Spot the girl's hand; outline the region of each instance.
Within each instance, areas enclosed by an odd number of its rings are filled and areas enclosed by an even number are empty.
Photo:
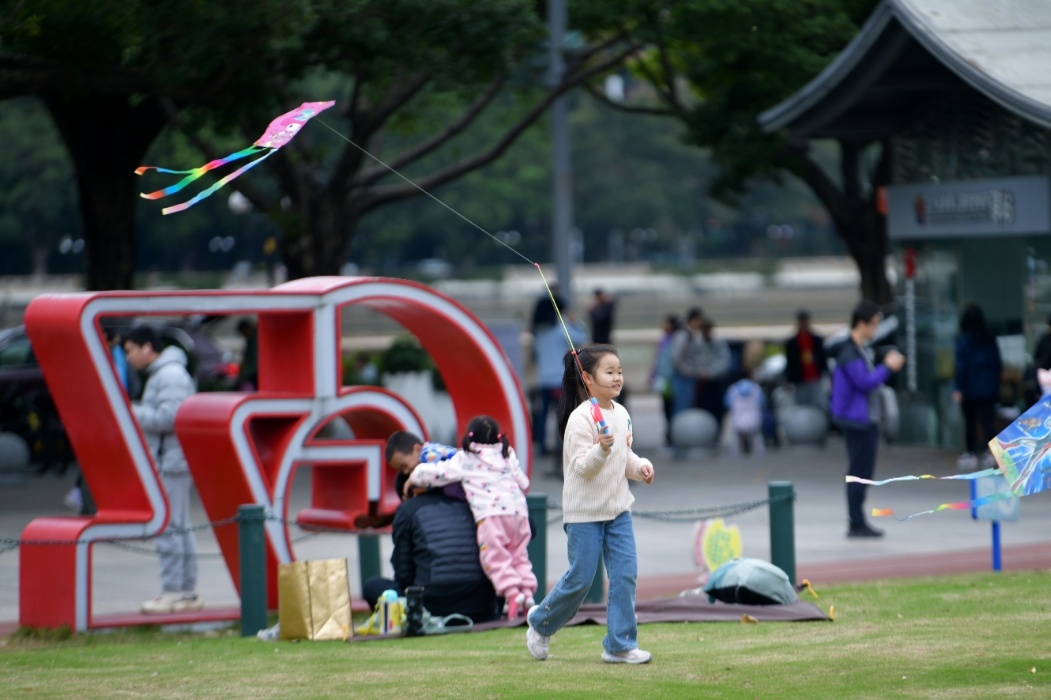
[[[654,476],[654,470],[651,464],[645,464],[640,468],[640,472],[643,481],[647,484],[652,484]]]
[[[614,441],[614,437],[611,432],[607,432],[598,435],[598,443],[607,454],[611,452]]]

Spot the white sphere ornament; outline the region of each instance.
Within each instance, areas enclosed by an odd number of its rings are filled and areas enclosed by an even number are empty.
[[[787,408],[781,412],[780,421],[787,441],[791,444],[821,444],[825,441],[829,428],[829,421],[825,412],[814,406],[798,405]]]
[[[686,409],[673,417],[671,429],[673,442],[676,447],[683,448],[709,446],[715,442],[718,432],[718,424],[714,416],[707,411],[700,409]]]

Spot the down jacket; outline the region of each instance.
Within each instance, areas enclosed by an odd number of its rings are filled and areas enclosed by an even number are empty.
[[[147,376],[141,400],[131,406],[143,432],[148,448],[159,470],[163,473],[173,473],[188,472],[188,466],[183,451],[174,431],[175,416],[183,401],[196,391],[194,382],[187,370],[187,356],[181,348],[171,346],[164,349],[147,368]]]
[[[438,490],[432,490],[403,502],[396,511],[393,526],[393,552],[391,560],[396,582],[403,591],[410,586],[424,586],[423,606],[433,615],[442,616],[458,613],[468,616],[476,623],[496,619],[499,613],[496,594],[480,563],[475,520],[467,503],[444,495]]]

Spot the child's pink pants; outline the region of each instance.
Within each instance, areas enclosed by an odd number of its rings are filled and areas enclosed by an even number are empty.
[[[477,538],[482,568],[491,581],[498,595],[505,597],[523,592],[527,598],[533,596],[537,589],[537,581],[526,551],[530,540],[530,531],[528,517],[519,515],[498,515],[484,518],[477,524]]]

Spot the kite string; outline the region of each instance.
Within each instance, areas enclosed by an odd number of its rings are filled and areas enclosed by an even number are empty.
[[[533,261],[509,244],[493,235],[483,227],[440,199],[381,159],[377,156],[355,142],[320,118],[314,119],[352,146],[360,151],[440,205],[535,267],[540,275],[546,291],[565,335],[571,351],[579,369],[581,382],[590,400],[594,398],[583,379],[584,370],[580,361],[579,355],[550,285],[548,283],[539,263]]]
[[[378,157],[355,142],[319,118],[315,118],[316,122],[320,123],[346,142],[374,160],[395,175],[463,220],[515,254],[527,262],[540,268],[536,263],[510,245],[500,239],[475,222],[446,203],[398,171]],[[552,294],[552,303],[554,303],[554,298]]]

